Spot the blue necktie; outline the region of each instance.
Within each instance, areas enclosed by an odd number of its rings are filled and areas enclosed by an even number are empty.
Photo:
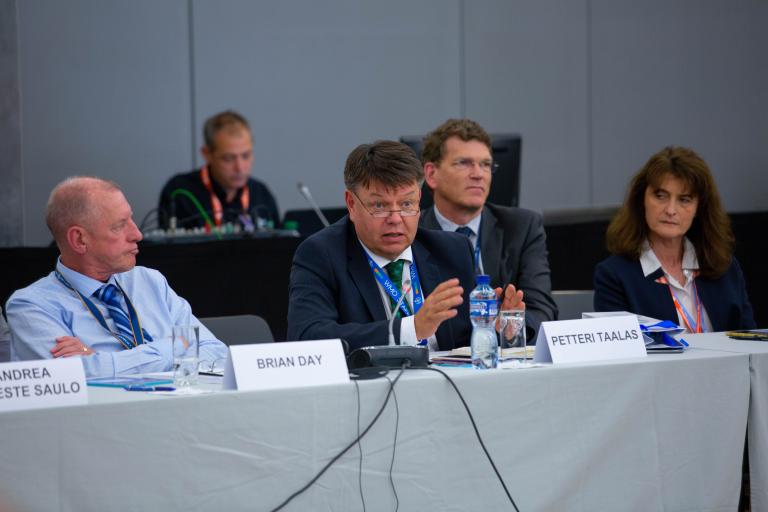
[[[475,270],[476,274],[481,274],[480,263],[480,249],[472,240],[472,236],[475,234],[473,230],[467,226],[461,226],[457,228],[456,227],[455,232],[465,235],[469,239],[472,246],[474,250],[474,262]]]
[[[466,226],[461,226],[457,228],[456,228],[455,232],[462,234],[466,236],[471,239],[471,237],[474,233],[472,229]]]
[[[107,284],[100,288],[96,293],[97,297],[107,306],[109,313],[117,328],[120,335],[127,341],[129,346],[135,346],[136,343],[129,317],[122,308],[119,298],[120,291],[114,284]]]

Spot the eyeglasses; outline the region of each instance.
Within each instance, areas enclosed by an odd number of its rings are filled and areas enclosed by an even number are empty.
[[[470,158],[462,158],[451,163],[451,166],[457,170],[463,172],[469,172],[477,165],[482,171],[486,172],[495,173],[499,166],[497,163],[490,160],[486,160],[476,161]]]
[[[370,208],[364,204],[364,203],[356,193],[350,190],[352,193],[367,212],[374,218],[388,218],[391,214],[396,213],[403,217],[409,217],[417,215],[420,211],[418,202],[413,200],[405,200],[399,204],[400,209],[392,210],[385,208],[387,206],[379,201],[375,201]]]

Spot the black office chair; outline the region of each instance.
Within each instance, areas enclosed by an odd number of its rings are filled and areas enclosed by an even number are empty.
[[[593,301],[594,295],[594,290],[557,290],[552,292],[552,297],[556,304],[558,309],[558,320],[567,320],[582,319],[582,312],[590,312],[594,311]]]
[[[262,343],[270,343],[274,341],[274,337],[268,324],[262,317],[255,315],[235,315],[231,316],[226,316],[202,318],[200,320],[214,335],[229,346],[234,345]]]
[[[9,362],[10,360],[10,332],[6,322],[2,306],[0,306],[0,363]]]

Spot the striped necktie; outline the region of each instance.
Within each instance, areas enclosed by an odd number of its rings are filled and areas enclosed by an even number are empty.
[[[384,267],[391,281],[398,291],[402,293],[402,277],[405,260],[399,259],[389,263]],[[390,296],[390,303],[392,308],[396,307],[397,302]],[[395,313],[395,317],[398,318],[402,316],[402,312],[399,307]]]
[[[129,317],[122,308],[119,297],[120,291],[114,284],[108,284],[103,286],[95,293],[99,299],[107,306],[110,316],[114,322],[118,330],[118,334],[127,342],[127,346],[136,346],[136,342]]]

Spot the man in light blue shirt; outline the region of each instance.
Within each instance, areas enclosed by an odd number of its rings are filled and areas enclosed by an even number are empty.
[[[74,177],[65,180],[53,189],[46,210],[46,221],[61,253],[54,271],[31,285],[15,292],[7,302],[6,312],[11,333],[11,360],[23,360],[81,356],[87,377],[110,377],[122,374],[168,371],[172,369],[171,331],[173,325],[200,325],[200,360],[212,362],[226,357],[227,349],[192,313],[189,304],[172,290],[163,276],[155,270],[136,266],[137,244],[143,237],[133,220],[130,205],[116,184],[96,178]]]

